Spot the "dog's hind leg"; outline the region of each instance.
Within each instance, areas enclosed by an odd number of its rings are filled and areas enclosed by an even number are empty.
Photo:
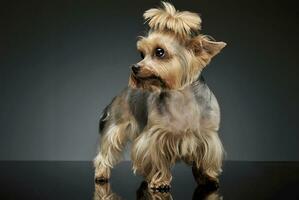
[[[136,122],[132,116],[129,111],[129,107],[126,101],[126,92],[121,95],[113,99],[112,103],[107,106],[104,111],[101,117],[100,122],[100,136],[101,134],[99,150],[97,155],[94,160],[95,174],[95,180],[99,182],[103,182],[107,181],[110,177],[110,172],[111,168],[115,165],[121,160],[122,156],[122,152],[127,143],[128,140],[134,138],[138,128]]]
[[[94,160],[95,174],[95,181],[98,182],[107,182],[110,177],[110,172],[111,168],[115,165],[121,160],[122,156],[122,152],[128,141],[130,137],[130,133],[132,128],[130,122],[124,122],[126,123],[116,124],[111,123],[106,129],[101,138],[100,143],[99,153],[97,155]]]

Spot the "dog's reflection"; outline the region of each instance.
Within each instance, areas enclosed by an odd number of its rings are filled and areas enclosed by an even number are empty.
[[[136,193],[136,199],[139,200],[171,200],[173,199],[171,193],[169,192],[156,192],[148,188],[147,182],[143,181],[139,187]]]
[[[208,185],[204,185],[200,186],[197,186],[193,193],[192,200],[221,200],[223,199],[222,196],[220,196],[218,192],[218,188],[212,187]]]
[[[173,200],[172,196],[170,192],[157,192],[153,191],[150,189],[148,189],[147,182],[143,181],[140,185],[136,192],[136,200]],[[122,198],[113,192],[109,183],[103,183],[101,184],[95,184],[95,189],[94,196],[93,200],[121,200]],[[192,200],[221,200],[222,198],[218,193],[218,189],[216,188],[212,188],[204,186],[198,186],[194,191],[193,193]]]
[[[93,200],[121,200],[122,198],[116,194],[112,192],[110,184],[107,181],[106,183],[102,183],[96,184],[95,185],[94,197]]]

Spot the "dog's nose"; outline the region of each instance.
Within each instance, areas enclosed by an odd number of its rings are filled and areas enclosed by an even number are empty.
[[[134,64],[134,66],[133,64],[131,68],[133,72],[135,74],[137,74],[140,70],[140,66],[136,64]]]

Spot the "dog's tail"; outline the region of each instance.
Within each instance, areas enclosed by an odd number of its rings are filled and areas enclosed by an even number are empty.
[[[194,32],[198,32],[201,28],[201,20],[200,16],[196,13],[194,13],[187,11],[180,11],[176,10],[174,6],[171,4],[167,2],[162,2],[162,4],[163,8],[153,8],[146,11],[145,12],[143,16],[148,23],[151,29],[156,30],[163,31],[167,30],[171,31],[180,36],[185,36],[190,35]]]

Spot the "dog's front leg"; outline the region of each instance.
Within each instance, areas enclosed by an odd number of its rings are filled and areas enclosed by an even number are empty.
[[[160,129],[153,127],[143,133],[134,141],[132,149],[132,154],[133,170],[137,173],[145,177],[145,178],[148,183],[149,188],[159,191],[168,191],[170,188],[170,183],[172,179],[170,168],[175,162],[174,149],[170,148],[173,147],[172,143],[169,139],[170,134]]]

